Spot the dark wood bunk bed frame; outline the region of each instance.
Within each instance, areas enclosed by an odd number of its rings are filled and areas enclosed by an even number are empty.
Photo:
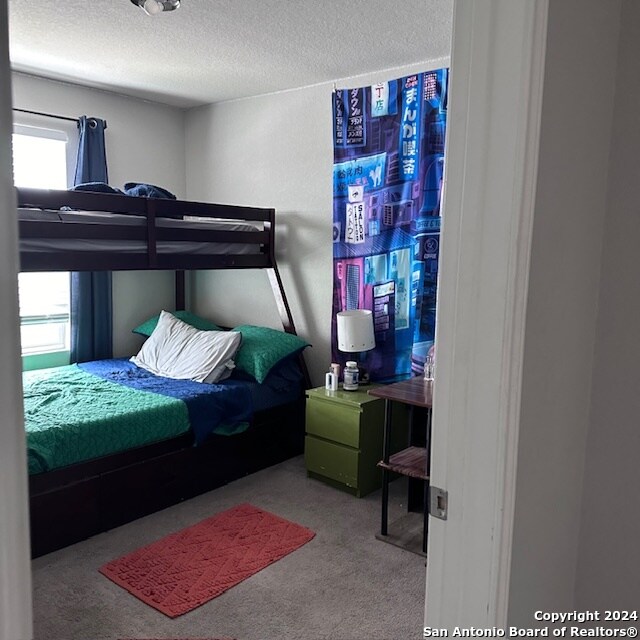
[[[301,453],[304,440],[304,393],[295,402],[255,413],[246,432],[233,436],[212,436],[202,445],[196,447],[190,434],[32,476],[29,482],[32,556],[37,557],[200,494]],[[64,207],[86,211],[135,214],[147,218],[144,226],[110,225],[55,220],[19,221],[20,239],[54,238],[80,240],[136,240],[146,243],[146,252],[132,255],[113,251],[20,251],[21,271],[74,271],[175,270],[176,310],[185,308],[185,271],[197,269],[266,269],[284,330],[295,335],[295,327],[275,258],[275,210],[78,191],[56,191],[17,189],[18,207],[57,211]],[[208,255],[160,253],[156,245],[161,241],[185,241],[257,244],[260,253]],[[171,229],[159,227],[156,220],[163,218],[182,219],[184,215],[262,223],[263,231],[239,231]],[[307,369],[301,355],[300,361],[307,389],[311,386]]]

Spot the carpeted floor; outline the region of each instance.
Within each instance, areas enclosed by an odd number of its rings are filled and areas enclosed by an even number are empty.
[[[425,579],[425,558],[376,540],[373,535],[379,530],[380,491],[360,500],[305,476],[303,457],[298,457],[176,506],[33,561],[35,640],[114,640],[120,638],[185,638],[228,637],[240,640],[408,640],[422,638]],[[173,621],[126,592],[98,572],[100,565],[157,539],[245,501],[312,529],[317,534],[312,541],[211,601]],[[406,512],[406,485],[402,479],[391,484],[390,522]]]

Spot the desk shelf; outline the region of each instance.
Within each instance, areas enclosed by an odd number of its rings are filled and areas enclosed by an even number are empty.
[[[384,399],[386,403],[385,415],[383,457],[377,466],[383,469],[381,529],[377,538],[420,553],[410,545],[411,540],[405,535],[404,527],[397,526],[395,535],[390,536],[388,530],[388,506],[390,473],[394,472],[418,481],[422,484],[423,502],[423,510],[422,555],[426,555],[428,531],[428,498],[430,486],[429,467],[431,420],[433,385],[432,381],[426,381],[421,377],[414,377],[407,380],[369,390],[370,395]],[[396,453],[391,454],[390,441],[392,426],[392,402],[409,407],[410,425],[413,421],[413,407],[427,409],[426,435],[425,433],[426,446],[417,446],[412,436],[408,447]],[[411,491],[407,505],[411,505]]]
[[[422,480],[429,480],[429,476],[426,472],[427,460],[427,451],[426,447],[411,446],[403,450],[390,456],[388,464],[381,460],[377,466],[402,475],[415,478]]]

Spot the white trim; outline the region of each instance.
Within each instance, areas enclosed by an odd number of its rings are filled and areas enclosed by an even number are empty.
[[[503,512],[496,510],[495,528],[498,533],[498,541],[494,548],[497,552],[498,570],[496,574],[495,597],[496,623],[503,627],[507,624],[508,597],[516,490],[516,463],[518,455],[518,445],[527,297],[538,167],[548,13],[548,0],[537,0],[532,19],[532,29],[525,47],[530,50],[530,56],[522,70],[522,76],[528,80],[521,105],[527,125],[523,134],[522,164],[518,175],[519,182],[514,190],[514,209],[521,212],[518,233],[509,263],[514,270],[508,297],[511,301],[512,323],[509,329],[503,357],[509,364],[504,370],[503,388],[510,388],[511,392],[506,399],[505,414],[506,424],[511,426],[504,437],[504,479],[502,500]]]
[[[34,137],[56,140],[68,142],[69,137],[66,131],[59,129],[49,128],[37,126],[21,124],[14,122],[13,131],[16,134]]]
[[[27,640],[32,637],[31,586],[26,455],[23,421],[17,288],[17,216],[9,215],[16,207],[12,176],[11,149],[12,118],[11,111],[11,92],[8,45],[7,2],[0,0],[0,210],[5,213],[0,241],[0,360],[0,404],[2,411],[0,418],[0,639]]]
[[[432,518],[429,543],[425,625],[440,628],[505,626],[508,599],[526,304],[537,166],[548,0],[486,0],[472,2],[457,0],[455,5],[442,236],[437,329],[438,373],[435,387],[432,462],[432,483],[449,490],[449,519],[445,522]]]

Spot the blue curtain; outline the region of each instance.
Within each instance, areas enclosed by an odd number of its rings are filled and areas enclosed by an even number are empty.
[[[81,362],[112,357],[112,278],[110,272],[72,272],[71,280],[71,362]],[[103,120],[91,117],[81,116],[78,123],[79,139],[74,185],[90,182],[108,182],[104,131],[107,125]]]

